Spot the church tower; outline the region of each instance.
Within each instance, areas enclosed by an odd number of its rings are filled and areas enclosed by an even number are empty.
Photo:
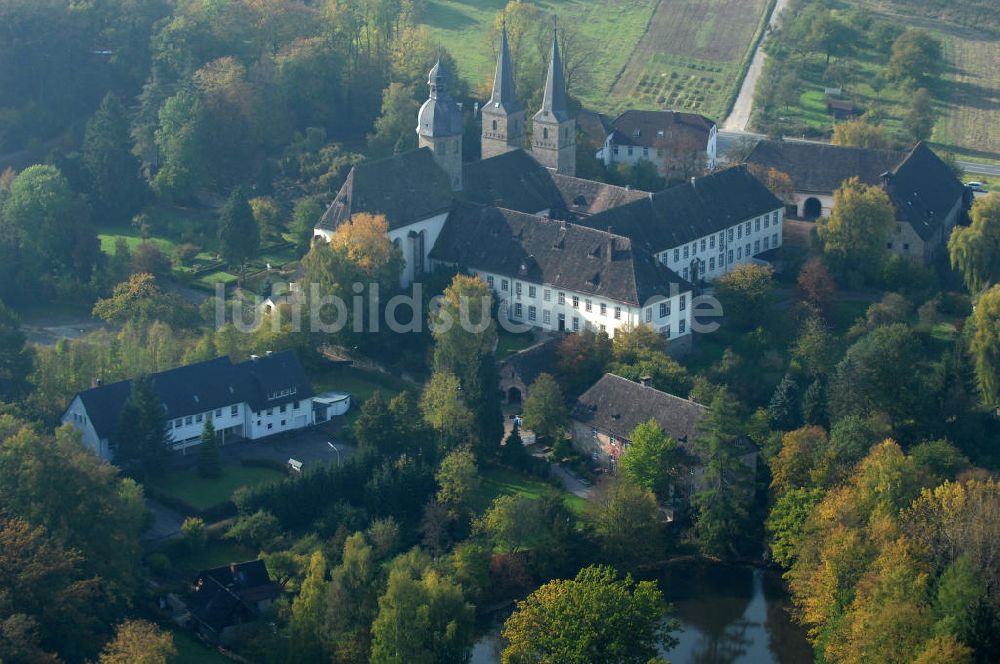
[[[575,150],[576,128],[575,118],[570,115],[568,110],[566,89],[559,51],[557,29],[554,30],[542,107],[533,117],[533,142],[532,153],[541,164],[562,174],[575,175]]]
[[[461,110],[453,100],[448,89],[451,79],[447,66],[439,59],[429,73],[428,83],[430,90],[429,98],[419,109],[417,130],[419,148],[428,147],[432,152],[436,161],[449,176],[454,191],[462,190],[462,148],[463,120]]]
[[[524,147],[525,110],[517,99],[509,50],[505,20],[502,26],[500,50],[497,61],[491,97],[482,110],[482,124],[481,147],[482,158],[485,159]]]

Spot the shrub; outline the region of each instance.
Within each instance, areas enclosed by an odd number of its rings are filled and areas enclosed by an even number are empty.
[[[258,510],[252,514],[239,517],[236,522],[227,532],[225,536],[228,539],[234,539],[242,544],[261,549],[265,548],[280,536],[281,532],[279,523],[276,517],[268,511]]]
[[[199,247],[189,241],[176,246],[176,255],[179,262],[184,265],[190,264],[195,258],[200,251]]]
[[[204,520],[198,517],[187,517],[181,525],[181,533],[182,541],[189,551],[193,552],[202,550],[205,546],[207,541],[207,535]]]

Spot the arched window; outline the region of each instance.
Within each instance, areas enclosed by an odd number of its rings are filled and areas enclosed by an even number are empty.
[[[548,128],[543,128],[543,139],[547,140],[549,138],[548,133]]]
[[[497,121],[494,119],[492,122],[492,129],[493,131],[497,131]]]

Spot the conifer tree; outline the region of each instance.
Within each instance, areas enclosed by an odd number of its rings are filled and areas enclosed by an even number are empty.
[[[218,233],[221,254],[228,263],[239,270],[242,279],[245,275],[247,262],[258,249],[260,241],[259,228],[255,220],[244,189],[240,187],[233,191],[220,213]]]
[[[109,92],[87,124],[83,146],[83,161],[89,180],[89,193],[95,219],[98,223],[105,221],[117,224],[126,223],[141,207],[148,194],[148,188],[140,173],[139,162],[130,150],[129,124],[124,109],[116,96]]]
[[[221,467],[219,451],[217,443],[217,436],[212,419],[206,419],[201,437],[200,453],[197,470],[199,476],[207,478],[218,478],[221,474]]]

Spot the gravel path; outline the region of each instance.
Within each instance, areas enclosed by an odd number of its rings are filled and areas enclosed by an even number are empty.
[[[753,98],[755,89],[762,72],[767,55],[762,47],[767,35],[759,42],[731,112],[722,124],[721,129],[728,131],[745,131],[749,123],[753,106]],[[769,20],[768,32],[776,27],[779,15],[788,4],[788,0],[777,0]]]

